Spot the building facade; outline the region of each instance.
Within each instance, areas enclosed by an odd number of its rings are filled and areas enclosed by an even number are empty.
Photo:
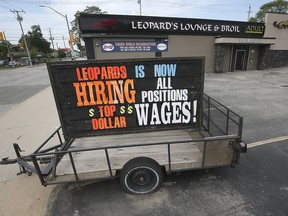
[[[264,36],[268,38],[274,38],[274,43],[269,46],[264,46],[261,50],[259,57],[258,69],[274,68],[288,66],[288,14],[284,14],[266,13],[265,26],[266,27]]]
[[[288,15],[267,13],[265,23],[259,23],[241,22],[217,20],[193,19],[158,17],[134,16],[81,14],[79,21],[81,36],[85,42],[86,50],[88,59],[116,59],[139,58],[184,57],[205,57],[205,73],[216,73],[262,69],[277,67],[288,66]]]

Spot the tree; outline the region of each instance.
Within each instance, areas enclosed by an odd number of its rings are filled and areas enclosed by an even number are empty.
[[[2,40],[4,41],[0,41],[0,58],[1,60],[5,59],[12,60],[13,55],[12,54],[11,52],[15,51],[16,48],[17,50],[17,44],[16,46],[10,43],[10,41],[6,40]]]
[[[0,60],[7,59],[8,50],[7,47],[6,41],[1,41],[0,44]]]
[[[61,58],[65,58],[66,57],[66,53],[62,50],[58,49],[58,57]]]
[[[34,25],[30,27],[32,31],[28,31],[28,39],[27,43],[30,44],[31,48],[37,48],[39,52],[48,53],[51,51],[50,48],[50,42],[49,42],[45,39],[44,38],[39,25]]]
[[[74,15],[74,19],[71,23],[72,28],[71,30],[71,34],[73,34],[77,36],[77,38],[80,38],[79,24],[78,22],[80,15],[80,13],[95,14],[107,14],[107,12],[106,11],[102,11],[99,7],[95,6],[89,6],[91,7],[86,6],[86,9],[83,11],[77,11]],[[84,50],[81,47],[80,41],[78,40],[79,41],[75,41],[75,43],[77,46],[79,50]]]
[[[46,54],[51,52],[50,46],[50,42],[49,42],[44,38],[39,25],[35,25],[31,26],[31,31],[28,31],[28,34],[26,35],[25,36],[29,50],[33,50],[33,53],[37,55],[38,52],[44,53]],[[23,36],[19,41],[19,43],[23,43]],[[35,57],[37,56],[32,56]]]
[[[83,11],[77,11],[74,15],[74,19],[71,23],[72,28],[71,31],[72,34],[79,35],[79,26],[78,21],[80,14],[80,13],[97,14],[107,14],[107,12],[106,11],[102,11],[99,7],[95,6],[89,6],[91,7],[86,6],[86,9]]]
[[[276,1],[269,2],[261,6],[259,11],[256,13],[255,17],[252,17],[248,20],[251,22],[264,22],[265,20],[265,15],[267,12],[280,13],[287,13],[288,11],[288,1],[282,0],[274,0]]]

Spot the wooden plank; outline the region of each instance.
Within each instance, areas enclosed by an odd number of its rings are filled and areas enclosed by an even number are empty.
[[[136,145],[149,144],[159,142],[173,142],[178,141],[191,140],[191,135],[189,134],[190,130],[168,130],[164,131],[150,132],[142,133],[138,133],[122,134],[105,136],[101,136],[85,137],[76,139],[73,143],[70,149],[92,148],[103,147],[115,146],[128,145]]]
[[[184,130],[176,130],[170,131],[153,132],[137,134],[120,135],[100,137],[95,138],[95,137],[82,138],[72,145],[72,150],[87,148],[91,148],[100,143],[105,146],[114,146],[117,140],[119,148],[108,149],[110,163],[114,174],[116,170],[120,170],[126,162],[136,157],[149,157],[155,160],[161,165],[168,167],[169,162],[168,157],[168,145],[137,146],[133,147],[121,147],[121,145],[127,145],[127,142],[139,145],[145,143],[152,143],[156,140],[160,142],[166,142],[186,140],[192,140],[190,131]],[[188,143],[178,143],[170,145],[171,159],[171,171],[177,170],[201,167],[202,163],[202,154],[199,148],[199,144],[192,141]],[[93,151],[89,151],[72,153],[76,169],[78,174],[91,173],[98,173],[94,175],[98,177],[100,176],[105,177],[105,172],[109,171],[106,155],[104,150],[95,150]],[[65,155],[57,167],[56,175],[59,180],[58,176],[68,176],[73,174],[72,166],[68,155]]]
[[[110,178],[110,172],[108,171],[93,171],[95,172],[91,172],[79,173],[78,176],[79,180],[85,180],[94,179],[92,180],[99,178]],[[76,181],[75,175],[71,174],[66,174],[68,175],[58,175],[54,178],[49,179],[49,182],[57,183],[58,182],[72,182]],[[114,177],[116,171],[113,171],[112,174]]]
[[[234,157],[235,152],[233,148],[229,146],[229,142],[232,141],[233,141],[233,139],[229,140],[228,139],[226,140],[215,140],[207,141],[206,146],[206,153],[205,157],[204,166],[208,166],[231,165],[232,162]]]

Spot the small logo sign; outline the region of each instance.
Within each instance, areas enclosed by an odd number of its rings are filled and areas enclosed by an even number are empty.
[[[115,50],[114,49],[114,45],[110,43],[106,43],[102,45],[102,49],[108,52]]]
[[[278,29],[288,28],[288,20],[284,21],[282,21],[278,23],[277,22],[276,20],[273,24],[274,26],[280,28]]]
[[[246,30],[246,33],[255,34],[264,34],[264,28],[265,30],[264,26],[249,25]]]
[[[157,45],[157,49],[161,51],[163,51],[167,49],[167,45],[164,43],[160,43]]]
[[[168,52],[168,42],[166,41],[101,41],[100,44],[101,48],[101,52],[105,53],[110,52]]]

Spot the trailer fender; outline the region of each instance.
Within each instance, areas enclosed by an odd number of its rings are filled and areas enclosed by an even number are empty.
[[[160,165],[154,160],[150,158],[146,157],[139,157],[129,160],[123,167],[120,173],[120,184],[123,190],[131,194],[146,194],[155,192],[161,185],[163,178],[163,172]]]

